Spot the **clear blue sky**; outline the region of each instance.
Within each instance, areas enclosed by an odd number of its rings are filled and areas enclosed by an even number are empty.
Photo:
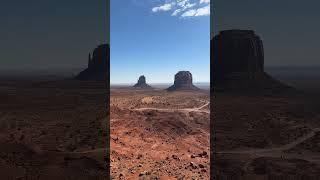
[[[111,0],[111,69],[111,75],[110,79],[112,84],[123,83],[135,83],[140,75],[145,75],[148,83],[173,83],[175,73],[181,70],[187,70],[193,73],[194,82],[210,82],[210,29],[209,0],[115,0]]]

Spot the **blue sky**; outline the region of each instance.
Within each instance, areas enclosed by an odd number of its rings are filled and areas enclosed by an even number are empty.
[[[111,84],[126,83],[135,83],[140,75],[145,75],[148,83],[172,83],[175,73],[181,70],[187,70],[193,73],[194,82],[210,82],[210,15],[209,0],[111,0],[111,69]]]

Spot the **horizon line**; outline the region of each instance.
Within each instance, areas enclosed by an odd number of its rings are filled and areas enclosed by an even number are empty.
[[[110,83],[110,85],[122,85],[120,84],[126,85],[133,84],[133,85],[137,83],[138,82],[131,83],[133,82],[123,83],[125,82],[122,82],[118,83]],[[152,82],[150,83],[146,83],[149,84],[174,84],[174,82]],[[192,82],[195,84],[200,83],[210,83],[210,81],[200,81],[196,82]]]

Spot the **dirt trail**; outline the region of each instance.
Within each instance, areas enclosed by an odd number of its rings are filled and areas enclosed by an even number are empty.
[[[309,133],[304,136],[299,138],[292,142],[288,144],[284,145],[280,147],[264,149],[256,149],[242,150],[226,151],[214,152],[217,154],[248,154],[257,157],[273,157],[292,158],[297,158],[304,159],[309,161],[318,162],[320,163],[320,157],[316,155],[307,155],[309,156],[304,155],[294,154],[295,155],[286,154],[284,151],[288,150],[300,144],[313,137],[318,133],[316,132],[320,132],[320,128],[315,128],[317,129],[314,129]]]
[[[284,151],[288,150],[300,144],[316,135],[317,132],[320,132],[320,129],[316,128],[318,129],[315,129],[311,132],[304,136],[299,138],[296,140],[288,144],[284,145],[280,147],[264,149],[256,149],[244,150],[226,151],[214,152],[217,154],[251,154],[255,156],[260,156],[277,157],[282,155]],[[97,153],[106,152],[107,148],[99,148],[95,149],[83,151],[73,152],[57,152],[47,151],[47,152],[59,154],[82,154]],[[315,157],[309,158],[305,157],[301,157],[301,159],[306,159],[314,161],[320,161],[320,157],[316,158]],[[199,106],[199,110],[209,104],[207,102],[207,104],[200,107]],[[288,154],[287,157],[291,157]],[[198,108],[193,108],[196,109]]]
[[[320,128],[316,128],[311,132],[302,137],[301,137],[290,143],[279,147],[264,149],[256,149],[242,150],[226,151],[214,152],[217,154],[249,154],[258,157],[266,156],[269,157],[283,157],[284,153],[284,151],[288,150],[302,143],[316,135],[317,132],[320,132]],[[155,110],[165,112],[173,112],[177,111],[188,112],[201,112],[210,113],[210,111],[208,110],[200,110],[203,108],[209,105],[210,103],[211,102],[206,102],[205,104],[199,107],[191,108],[176,109],[154,108],[141,108],[133,109],[137,111],[151,110]],[[105,152],[107,148],[98,148],[96,149],[83,151],[75,152],[58,152],[58,154],[79,154],[98,153]],[[315,161],[319,161],[320,163],[320,157],[314,158],[316,157],[308,157],[300,155],[302,160],[303,159]],[[286,155],[287,158],[290,158],[290,155]],[[291,157],[296,157],[296,155],[295,155]]]
[[[225,151],[215,152],[218,154],[245,154],[258,153],[262,153],[276,151],[283,151],[288,150],[296,146],[297,145],[302,143],[312,137],[316,135],[316,132],[320,131],[318,130],[320,129],[316,129],[304,136],[299,138],[296,140],[288,144],[284,145],[280,147],[275,148],[263,149],[259,149],[243,150],[229,151]]]
[[[66,154],[82,154],[95,153],[106,152],[107,149],[105,148],[99,148],[90,150],[82,151],[76,152],[78,151],[73,152],[69,152]]]
[[[205,104],[199,107],[191,108],[174,109],[162,108],[137,108],[133,110],[137,111],[152,110],[154,110],[162,112],[174,112],[178,111],[185,112],[199,112],[210,113],[210,110],[200,110],[203,108],[209,105],[210,103],[211,102],[206,102]]]
[[[211,102],[206,102],[205,104],[199,107],[192,108],[176,109],[171,109],[153,108],[143,108],[133,109],[137,111],[151,110],[155,110],[165,112],[173,112],[177,111],[188,112],[201,112],[210,113],[210,111],[208,110],[200,110],[203,108],[209,105],[210,103]],[[98,148],[96,149],[83,151],[73,152],[57,152],[57,154],[82,154],[97,153],[106,152],[106,148]]]
[[[302,143],[316,135],[317,132],[320,132],[320,128],[317,128],[312,131],[304,136],[299,138],[292,142],[283,146],[279,147],[264,149],[255,149],[243,150],[225,151],[215,152],[218,154],[266,154],[274,152],[282,153],[282,152],[290,149]],[[209,111],[205,110],[200,110],[203,108],[209,105],[210,103],[211,102],[206,102],[205,104],[199,107],[192,108],[174,109],[153,108],[138,108],[133,110],[139,111],[150,110],[154,110],[166,112],[182,111],[185,112],[195,112],[193,111],[200,112],[205,112],[209,113]],[[106,150],[106,148],[98,148],[98,149],[76,152],[67,152],[70,154],[80,154],[91,153],[102,152]]]

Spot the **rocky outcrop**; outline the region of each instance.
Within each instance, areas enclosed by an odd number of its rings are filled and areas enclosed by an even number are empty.
[[[227,30],[221,32],[211,40],[211,48],[212,68],[212,75],[211,79],[215,90],[240,90],[275,89],[286,87],[264,72],[264,56],[263,43],[259,36],[257,36],[253,30]]]
[[[92,58],[90,53],[89,52],[88,64],[88,68],[83,71],[79,73],[79,75],[75,77],[75,79],[80,80],[85,80],[100,81],[104,81],[108,82],[109,78],[108,79],[109,74],[109,70],[110,54],[110,48],[108,44],[104,44],[99,46],[93,51]]]
[[[254,78],[255,74],[263,72],[264,60],[262,40],[252,31],[248,30],[226,30],[228,31],[223,31],[218,35],[214,37],[213,41],[214,53],[213,51],[214,59],[214,63],[213,70],[215,75],[212,80],[217,83],[222,83],[231,78],[237,75],[243,76],[241,78],[249,79]]]
[[[144,75],[143,75],[139,77],[138,82],[132,87],[137,88],[149,89],[152,88],[151,86],[146,83],[146,79]]]
[[[198,90],[198,88],[197,87],[193,85],[193,81],[192,74],[188,71],[179,71],[175,76],[174,85],[173,85],[167,89],[168,91],[185,90]]]

